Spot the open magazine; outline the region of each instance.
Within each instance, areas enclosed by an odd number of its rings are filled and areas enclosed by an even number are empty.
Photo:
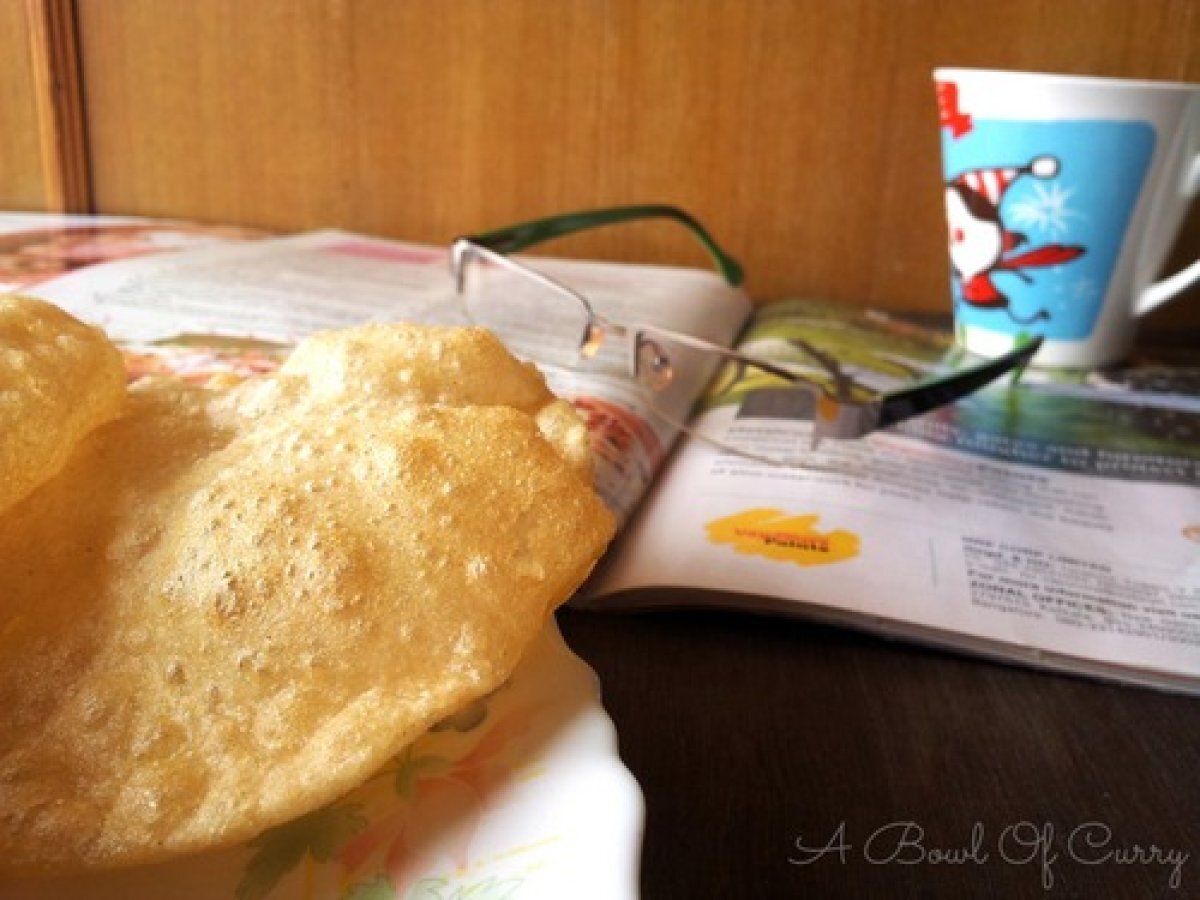
[[[574,401],[590,422],[598,488],[625,526],[591,583],[571,602],[590,609],[637,609],[655,605],[705,603],[830,621],[997,658],[1200,695],[1200,394],[1195,371],[1136,368],[1088,376],[1027,372],[959,402],[856,441],[825,441],[813,455],[813,466],[783,467],[735,455],[679,432],[648,410],[628,379],[612,373],[545,368],[551,387]],[[273,368],[292,342],[313,331],[374,320],[461,324],[466,320],[448,271],[447,250],[332,231],[260,240],[216,228],[209,234],[157,224],[156,237],[121,258],[35,278],[10,276],[5,286],[54,301],[124,343],[134,373],[172,371],[203,379],[215,371],[249,373]],[[949,336],[886,315],[824,303],[786,301],[755,308],[743,293],[704,270],[539,258],[537,268],[583,292],[599,311],[618,320],[647,321],[773,359],[798,340],[833,349],[862,382],[884,390],[953,365],[958,354]],[[695,414],[737,424],[745,375],[724,371],[697,390]],[[19,256],[21,231],[45,226],[29,218],[0,216],[0,238]],[[51,227],[67,231],[83,223],[58,219]]]

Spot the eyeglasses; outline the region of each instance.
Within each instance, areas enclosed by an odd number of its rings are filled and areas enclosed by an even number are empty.
[[[1039,336],[999,358],[892,391],[878,392],[856,382],[833,355],[803,338],[789,337],[784,360],[773,361],[748,355],[705,339],[649,323],[618,322],[598,313],[585,295],[542,271],[507,255],[541,242],[591,228],[641,219],[666,218],[686,226],[709,252],[717,269],[731,287],[742,283],[742,270],[693,216],[672,206],[632,206],[555,216],[457,239],[451,245],[450,262],[456,289],[472,322],[493,331],[514,353],[538,363],[596,376],[615,378],[634,388],[631,399],[669,425],[739,455],[785,465],[808,466],[820,440],[857,438],[963,398],[1010,371],[1023,369],[1042,343]],[[724,385],[721,396],[736,397],[738,402],[693,413],[698,399],[714,382]]]

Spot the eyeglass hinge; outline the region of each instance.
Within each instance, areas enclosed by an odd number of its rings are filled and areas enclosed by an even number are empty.
[[[860,437],[874,430],[879,420],[880,408],[878,403],[850,403],[842,402],[821,394],[815,411],[812,435],[812,448],[816,450],[820,441],[827,438],[836,439],[852,439]]]

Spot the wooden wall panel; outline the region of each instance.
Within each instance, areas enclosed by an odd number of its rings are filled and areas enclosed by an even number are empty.
[[[17,210],[83,211],[90,204],[72,0],[0,0],[0,85],[4,86],[0,107],[0,134],[4,135],[0,158],[0,209]]]
[[[937,65],[983,66],[1200,81],[1200,0],[726,0],[283,0],[176,2],[157,0],[78,0],[96,207],[109,212],[179,215],[286,229],[331,225],[439,243],[458,232],[579,207],[667,200],[698,213],[747,265],[754,293],[764,297],[798,293],[901,308],[946,309],[948,300],[935,107],[930,72]],[[623,258],[700,260],[683,239],[661,226],[580,239],[562,251]]]
[[[0,153],[0,206],[12,209],[39,209],[44,207],[46,198],[43,182],[43,166],[38,139],[36,101],[33,83],[25,4],[16,0],[3,0],[0,4],[0,84],[4,84],[4,94],[0,106],[0,132],[5,136],[3,149]]]

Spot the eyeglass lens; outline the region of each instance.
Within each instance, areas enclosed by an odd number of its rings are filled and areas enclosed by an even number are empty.
[[[788,381],[745,360],[723,356],[707,348],[700,348],[658,331],[642,331],[638,336],[636,381],[653,411],[681,429],[727,450],[771,461],[795,463],[811,455],[813,420],[820,408],[819,391],[813,384]]]
[[[494,332],[512,352],[527,358],[560,366],[571,366],[579,362],[580,350],[588,336],[589,318],[587,309],[568,292],[563,292],[483,256],[471,256],[464,262],[462,297],[466,312],[474,323]]]
[[[734,452],[776,462],[808,464],[812,446],[813,419],[820,409],[820,391],[811,383],[795,382],[710,346],[698,346],[668,332],[646,326],[633,331],[633,377],[649,415],[655,415],[673,427]],[[514,353],[540,363],[570,369],[585,362],[581,352],[593,323],[586,306],[569,291],[546,283],[506,261],[479,254],[467,257],[462,274],[463,303],[471,321],[494,332]],[[587,365],[590,372],[617,375],[630,372],[623,341],[609,340]],[[821,379],[830,377],[822,363],[799,347],[789,351],[796,369]]]

